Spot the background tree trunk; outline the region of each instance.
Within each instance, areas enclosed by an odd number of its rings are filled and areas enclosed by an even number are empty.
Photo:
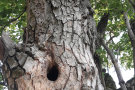
[[[130,39],[133,50],[133,56],[134,70],[134,78],[135,76],[135,31],[134,33],[135,29],[134,22],[131,22],[130,24],[129,19],[126,12],[124,12],[124,16],[126,25],[128,30],[128,35]],[[134,88],[133,90],[134,90],[135,89],[135,85],[133,85],[133,89]],[[135,84],[135,79],[134,82]]]
[[[9,90],[67,90],[103,90],[103,87],[100,81],[98,71],[93,58],[93,54],[95,51],[95,45],[96,33],[97,33],[94,21],[92,15],[93,12],[90,6],[89,0],[27,0],[27,27],[24,32],[24,44],[18,45],[11,43],[12,41],[5,39],[5,35],[3,35],[3,39],[7,54],[4,56],[6,57],[3,61],[3,69],[5,77],[7,81]],[[9,49],[9,45],[12,44]]]
[[[113,54],[112,50],[109,49],[105,43],[103,39],[102,41],[101,39],[102,45],[105,49],[107,52],[109,56],[110,54],[111,61],[113,64],[117,75],[119,82],[120,87],[121,85],[122,90],[127,90],[125,83],[125,82],[121,73],[121,71],[118,64],[118,60],[116,59],[114,54]]]

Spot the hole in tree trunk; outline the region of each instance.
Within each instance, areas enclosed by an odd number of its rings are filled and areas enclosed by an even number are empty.
[[[56,64],[52,66],[48,71],[47,76],[48,80],[55,81],[57,80],[59,73],[58,66]]]

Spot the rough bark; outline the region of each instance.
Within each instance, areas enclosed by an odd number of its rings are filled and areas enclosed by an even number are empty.
[[[6,51],[8,51],[3,62],[3,69],[5,77],[7,81],[9,90],[66,90],[104,90],[99,78],[98,70],[94,62],[93,55],[95,48],[96,30],[95,23],[92,16],[93,11],[90,6],[89,0],[27,0],[27,27],[24,34],[24,44],[18,45],[11,43],[11,47],[8,46],[9,42],[13,42],[5,39],[4,40],[5,36],[3,36],[3,40],[6,47],[7,47]]]

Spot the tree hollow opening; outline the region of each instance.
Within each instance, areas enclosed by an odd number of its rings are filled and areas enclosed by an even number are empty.
[[[52,81],[56,81],[58,77],[59,73],[58,66],[56,65],[52,66],[48,71],[47,76],[48,80]]]

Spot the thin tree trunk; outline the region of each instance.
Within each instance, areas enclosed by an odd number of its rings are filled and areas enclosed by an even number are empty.
[[[133,56],[134,70],[134,79],[135,77],[135,36],[132,29],[130,24],[129,21],[128,17],[126,12],[124,12],[124,16],[126,24],[128,30],[128,34],[133,48]],[[134,80],[134,85],[135,83],[135,78]],[[134,88],[135,90],[135,85]]]
[[[135,47],[133,47],[133,57],[134,69],[134,76],[133,81],[134,79],[134,85],[133,83],[134,87],[133,85],[133,90],[135,90]]]
[[[103,46],[107,52],[108,54],[111,58],[111,60],[115,68],[116,73],[119,81],[120,87],[121,85],[122,90],[127,90],[126,86],[121,73],[119,66],[117,61],[118,61],[115,57],[115,56],[112,51],[108,48],[104,41],[103,40],[101,41]]]
[[[95,51],[95,47],[96,31],[95,22],[92,16],[93,11],[91,9],[90,5],[89,0],[27,0],[27,27],[24,32],[24,43],[20,45],[16,45],[9,42],[13,42],[5,39],[5,35],[3,35],[3,39],[4,43],[7,48],[6,50],[8,54],[3,61],[3,69],[5,77],[7,81],[9,90],[104,90],[99,77],[98,71],[94,62],[93,55]],[[12,47],[9,48],[10,43]]]

